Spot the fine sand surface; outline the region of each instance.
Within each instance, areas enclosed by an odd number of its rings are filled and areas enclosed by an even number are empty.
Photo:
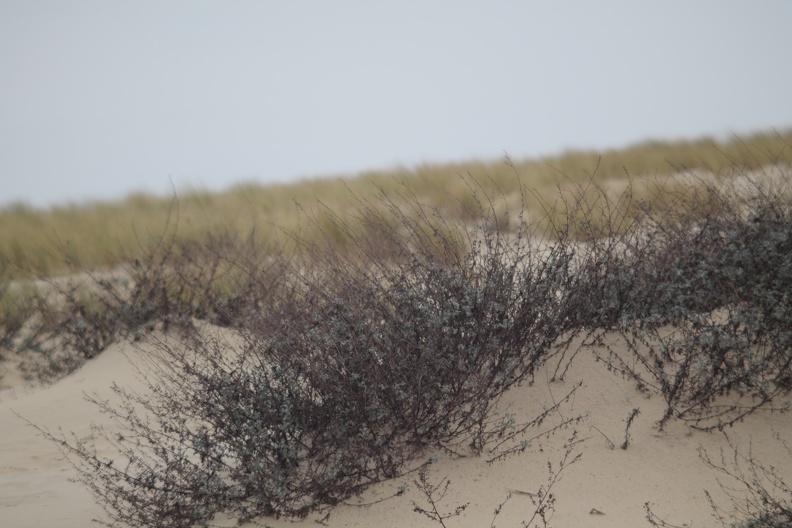
[[[561,414],[568,417],[586,413],[590,416],[576,426],[580,440],[575,451],[583,454],[580,461],[566,468],[553,490],[558,501],[550,526],[582,528],[632,528],[646,526],[644,503],[651,502],[653,510],[672,524],[694,528],[720,525],[713,517],[704,493],[707,489],[722,507],[730,506],[716,480],[719,475],[701,462],[698,451],[701,447],[717,458],[720,448],[728,448],[724,434],[696,432],[673,420],[662,434],[652,427],[663,411],[663,400],[656,396],[648,399],[635,390],[633,384],[610,374],[585,351],[578,355],[565,381],[549,383],[543,370],[533,386],[518,387],[507,394],[512,411],[525,418],[564,395],[574,382],[584,382],[572,401],[562,406]],[[0,528],[46,527],[83,528],[103,512],[82,484],[69,481],[77,474],[54,445],[18,416],[54,432],[61,428],[82,437],[89,433],[91,423],[103,423],[104,417],[82,397],[85,391],[111,396],[110,383],[133,387],[141,387],[129,362],[140,352],[130,343],[117,344],[70,376],[48,387],[27,387],[11,374],[3,378],[0,394]],[[529,520],[534,509],[530,497],[548,480],[548,461],[556,468],[563,453],[562,446],[572,433],[571,427],[537,444],[525,452],[488,465],[485,457],[454,459],[442,456],[429,475],[434,484],[447,476],[452,483],[440,509],[447,512],[464,503],[470,503],[461,516],[445,520],[447,527],[490,527],[495,508],[515,489],[495,523],[499,527],[516,527]],[[392,494],[404,481],[410,485],[405,494],[368,507],[345,505],[334,508],[325,522],[328,527],[419,527],[440,526],[414,511],[413,501],[427,508],[410,477],[372,488],[351,502],[372,502]],[[754,457],[792,479],[792,461],[772,436],[773,432],[792,442],[792,417],[764,412],[751,416],[726,432],[734,443],[747,450],[750,441]],[[618,448],[624,439],[626,417],[637,406],[641,411],[630,428],[631,442],[627,450]],[[265,523],[277,527],[316,526],[317,515],[299,522],[265,519]],[[218,519],[219,526],[234,526],[234,522]]]

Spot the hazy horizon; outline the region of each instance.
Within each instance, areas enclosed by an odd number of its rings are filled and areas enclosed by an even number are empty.
[[[735,1],[667,2],[647,5],[623,1],[546,3],[524,1],[402,2],[395,4],[345,1],[330,3],[298,1],[281,4],[249,1],[218,2],[177,0],[114,3],[91,0],[47,1],[1,0],[0,17],[0,207],[19,202],[37,206],[122,198],[137,191],[163,195],[192,188],[219,190],[244,182],[268,184],[402,166],[481,159],[540,157],[570,149],[615,148],[647,140],[717,138],[792,127],[792,51],[786,26],[792,18],[792,3],[771,0],[749,4]]]

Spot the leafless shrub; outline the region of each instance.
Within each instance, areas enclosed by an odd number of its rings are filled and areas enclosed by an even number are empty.
[[[453,511],[443,513],[440,509],[451,482],[447,477],[442,479],[439,484],[430,484],[427,469],[428,468],[424,467],[419,470],[417,479],[413,481],[418,490],[423,496],[428,504],[428,510],[413,501],[414,512],[419,513],[440,524],[443,528],[447,528],[445,521],[450,518],[456,517],[462,514],[470,502],[455,506]]]
[[[524,495],[529,497],[534,507],[531,517],[521,522],[522,528],[550,528],[558,497],[552,491],[556,483],[560,481],[564,470],[581,459],[582,453],[575,453],[576,446],[580,441],[575,430],[563,446],[564,452],[561,459],[555,468],[551,461],[547,463],[548,476],[547,483],[540,486],[536,492],[513,489],[509,491],[505,499],[496,507],[490,528],[495,528],[495,521],[509,501],[516,495]],[[442,479],[439,484],[433,484],[429,481],[428,470],[425,466],[419,472],[419,477],[414,483],[428,505],[428,509],[414,503],[414,511],[421,514],[438,523],[444,528],[448,528],[446,521],[451,518],[459,516],[467,507],[469,503],[458,505],[452,510],[446,510],[442,504],[451,482],[447,477]]]
[[[783,475],[780,470],[755,458],[750,443],[746,452],[741,450],[724,434],[728,446],[728,450],[721,449],[718,457],[714,459],[701,447],[699,452],[700,458],[708,468],[720,474],[725,480],[718,479],[719,486],[730,502],[728,509],[719,505],[708,491],[705,492],[715,517],[723,527],[742,528],[783,528],[792,525],[792,487],[788,484],[789,478]],[[657,528],[679,528],[658,517],[647,502],[645,508],[649,524]],[[786,455],[792,458],[792,448],[776,433],[775,438]]]
[[[721,489],[730,499],[731,507],[728,511],[715,503],[708,491],[707,496],[714,513],[723,526],[738,526],[746,528],[778,528],[792,525],[792,488],[789,483],[789,478],[781,474],[779,470],[756,459],[749,444],[747,452],[741,452],[727,436],[729,459],[721,449],[719,458],[714,460],[702,448],[700,455],[705,464],[728,478],[727,483],[719,482]],[[788,457],[792,457],[792,450],[780,436],[776,435],[776,440]]]

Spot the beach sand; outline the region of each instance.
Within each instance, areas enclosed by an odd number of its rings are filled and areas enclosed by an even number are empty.
[[[449,491],[439,506],[445,513],[469,502],[460,516],[444,520],[447,528],[490,527],[495,508],[511,495],[494,522],[497,527],[517,527],[530,519],[534,509],[531,496],[548,482],[548,461],[556,471],[566,442],[575,428],[578,440],[572,453],[582,455],[579,461],[565,468],[552,490],[557,500],[549,526],[564,528],[632,528],[648,526],[644,504],[650,501],[653,511],[674,525],[694,527],[719,526],[706,499],[705,490],[725,509],[731,506],[715,478],[730,482],[700,461],[700,448],[717,458],[721,449],[730,457],[725,434],[694,431],[682,422],[672,420],[662,433],[653,426],[665,407],[660,396],[648,398],[636,390],[633,383],[615,376],[594,360],[590,352],[581,351],[563,382],[548,382],[549,373],[542,369],[533,384],[511,389],[504,401],[517,416],[527,417],[564,396],[575,382],[583,382],[573,398],[559,410],[563,417],[588,415],[582,422],[535,444],[525,452],[488,464],[485,456],[453,459],[443,455],[429,472],[429,481],[436,484],[446,477],[450,480]],[[117,343],[75,373],[49,386],[28,386],[11,373],[3,379],[4,387],[0,393],[0,528],[85,527],[104,512],[81,483],[72,481],[77,474],[53,442],[42,437],[26,420],[54,432],[72,432],[79,437],[89,435],[91,423],[108,423],[94,405],[84,400],[84,392],[111,396],[110,384],[142,388],[132,365],[140,351],[131,343]],[[428,509],[411,476],[369,488],[363,495],[333,509],[323,523],[332,527],[427,527],[440,525],[414,511],[414,503]],[[775,466],[779,474],[792,478],[792,461],[772,433],[792,441],[792,420],[789,415],[759,411],[725,432],[734,444],[747,451],[750,442],[754,459]],[[322,513],[297,522],[262,518],[262,522],[275,527],[315,526]],[[641,409],[629,430],[631,442],[626,450],[619,447],[624,440],[627,417],[634,408]],[[371,506],[359,506],[391,495],[404,483],[409,485],[406,493]],[[217,519],[218,526],[235,526],[232,520]]]

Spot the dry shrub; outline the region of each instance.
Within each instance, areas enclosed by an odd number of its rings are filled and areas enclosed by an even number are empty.
[[[683,419],[695,428],[710,430],[731,425],[758,408],[766,408],[792,389],[792,295],[792,201],[788,176],[771,189],[762,179],[737,172],[727,181],[742,186],[738,194],[732,186],[693,180],[689,189],[673,197],[674,207],[661,212],[648,209],[625,235],[592,238],[592,256],[582,273],[589,277],[583,281],[596,293],[597,303],[591,310],[590,327],[597,328],[590,340],[610,369],[633,378],[641,389],[661,393],[668,408],[657,424],[661,427],[672,417]],[[617,331],[622,338],[618,346],[605,346],[602,337],[608,331]]]
[[[20,315],[4,323],[7,344],[21,359],[20,370],[28,378],[51,383],[75,370],[107,348],[112,343],[127,338],[137,340],[156,329],[190,331],[196,319],[207,320],[219,326],[231,326],[238,324],[264,301],[256,295],[263,293],[255,284],[267,270],[260,249],[250,240],[239,240],[226,232],[208,237],[204,242],[178,241],[173,237],[160,239],[146,254],[145,258],[108,272],[86,272],[67,279],[50,279],[21,296],[23,310],[2,312]],[[242,273],[239,264],[254,260],[263,262],[256,274]],[[233,255],[239,262],[230,263],[227,255]]]
[[[298,517],[342,501],[371,484],[421,468],[430,450],[451,454],[476,453],[496,447],[516,452],[527,447],[518,441],[529,428],[541,426],[561,402],[520,423],[497,405],[505,391],[517,384],[532,381],[535,369],[568,345],[577,320],[571,261],[574,245],[562,241],[548,248],[536,242],[527,224],[511,234],[446,221],[407,195],[406,205],[384,196],[376,207],[362,201],[353,216],[327,216],[333,222],[332,241],[341,235],[349,239],[340,253],[335,243],[314,243],[323,237],[294,238],[296,252],[268,258],[269,272],[261,273],[262,261],[226,255],[242,276],[251,277],[252,298],[266,300],[240,320],[227,340],[193,327],[179,340],[154,341],[156,353],[147,359],[150,394],[138,395],[117,387],[119,401],[94,400],[104,412],[116,417],[126,430],[121,433],[94,432],[115,447],[112,458],[97,454],[92,439],[59,440],[113,523],[166,526],[189,526],[204,523],[220,512],[244,521],[264,515]],[[553,430],[577,422],[579,416],[548,426]],[[172,267],[177,277],[185,274],[184,265]]]
[[[98,318],[94,328],[111,328],[111,338],[155,325],[180,328],[180,335],[153,341],[154,353],[145,359],[149,393],[140,395],[117,387],[117,401],[93,400],[124,427],[122,434],[96,430],[92,439],[57,439],[113,522],[149,526],[190,526],[205,523],[221,512],[243,521],[265,515],[297,517],[337,504],[373,483],[422,469],[428,452],[509,454],[525,448],[523,433],[550,418],[554,407],[518,423],[498,406],[505,390],[532,379],[537,367],[553,360],[560,378],[578,351],[567,352],[576,333],[585,332],[585,341],[611,369],[635,380],[641,390],[659,393],[668,405],[657,425],[677,417],[704,431],[731,425],[753,410],[770,407],[792,388],[791,362],[792,221],[788,187],[768,190],[761,181],[748,179],[736,195],[712,180],[700,181],[650,205],[633,198],[630,188],[616,198],[591,181],[546,208],[549,230],[539,232],[518,213],[504,230],[497,216],[503,212],[479,187],[472,225],[450,219],[421,203],[408,189],[372,204],[359,198],[351,214],[326,210],[306,218],[312,230],[290,235],[290,246],[265,252],[227,237],[203,245],[165,244],[132,269],[132,292],[125,296],[99,282],[111,318]],[[197,317],[231,328],[225,339],[194,325]],[[96,451],[94,440],[104,437],[116,451],[111,458]],[[627,348],[609,347],[603,337],[615,331]],[[551,427],[569,426],[578,416]]]

